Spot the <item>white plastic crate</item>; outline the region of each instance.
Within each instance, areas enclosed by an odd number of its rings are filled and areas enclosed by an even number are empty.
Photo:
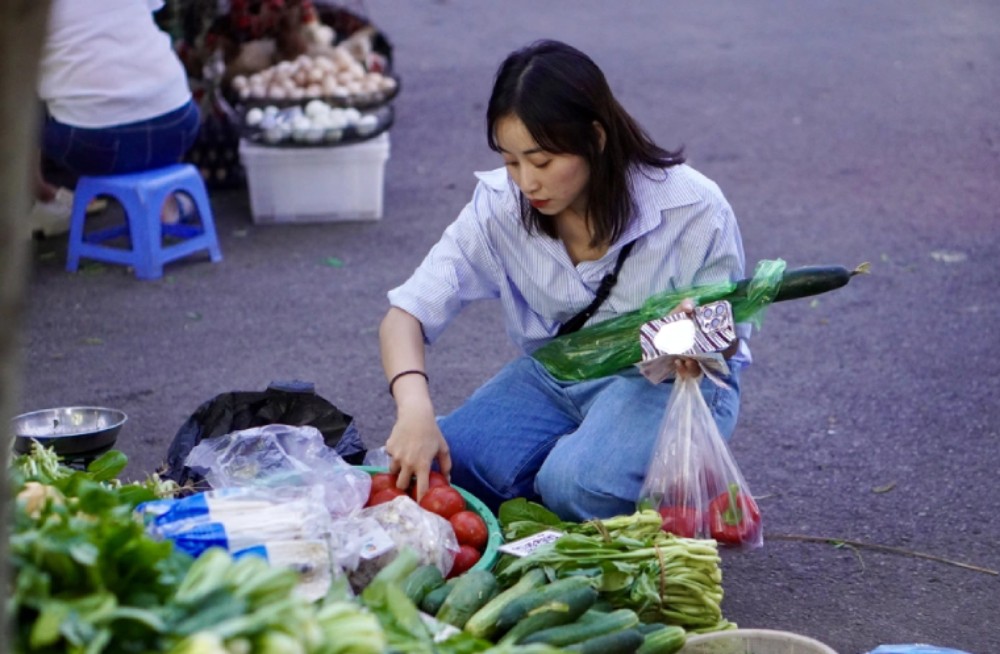
[[[359,144],[324,147],[276,147],[257,144],[245,139],[241,140],[239,148],[240,158],[246,172],[253,221],[257,223],[324,222],[381,219],[383,211],[384,171],[390,148],[388,132]]]

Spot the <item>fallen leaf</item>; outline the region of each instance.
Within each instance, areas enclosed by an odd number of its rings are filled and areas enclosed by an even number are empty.
[[[339,268],[344,266],[344,262],[338,258],[334,257],[329,257],[323,261],[324,265],[334,268]]]
[[[809,307],[814,309],[818,307],[820,304],[820,300],[816,299],[811,300]]]
[[[100,345],[104,343],[103,339],[96,337],[86,337],[82,339],[82,343],[88,345]]]
[[[881,486],[876,486],[872,488],[872,493],[886,493],[890,491],[895,488],[897,482],[893,481]]]
[[[198,312],[194,311],[190,311],[185,314],[188,319],[197,321],[202,319],[202,314]]]

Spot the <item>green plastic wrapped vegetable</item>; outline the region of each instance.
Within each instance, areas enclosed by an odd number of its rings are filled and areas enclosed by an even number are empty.
[[[724,299],[731,303],[735,322],[749,322],[759,327],[765,308],[774,302],[805,297],[845,286],[853,275],[868,272],[868,264],[861,264],[852,271],[840,266],[808,266],[786,272],[784,260],[761,260],[757,265],[753,277],[736,282],[727,282],[662,292],[649,298],[640,309],[553,339],[532,354],[553,376],[564,381],[579,381],[607,376],[640,361],[642,356],[639,334],[641,326],[648,321],[668,315],[684,298],[692,298],[700,305]]]

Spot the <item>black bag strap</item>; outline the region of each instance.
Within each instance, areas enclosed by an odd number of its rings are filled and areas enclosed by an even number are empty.
[[[631,241],[621,248],[613,272],[606,274],[600,283],[594,299],[590,305],[561,325],[557,333],[557,337],[577,331],[592,317],[607,298],[617,281],[618,276],[625,261],[636,241]]]

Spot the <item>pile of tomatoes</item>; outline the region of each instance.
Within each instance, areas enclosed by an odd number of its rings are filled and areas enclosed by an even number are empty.
[[[453,577],[463,573],[475,565],[481,558],[485,550],[489,536],[488,529],[482,517],[474,511],[470,510],[464,497],[457,489],[451,486],[447,478],[439,472],[431,471],[427,490],[418,503],[422,508],[443,518],[450,523],[459,546],[449,577]],[[381,472],[373,475],[370,493],[366,506],[372,506],[387,502],[406,494],[417,502],[416,482],[412,482],[406,491],[397,487],[397,474]]]

